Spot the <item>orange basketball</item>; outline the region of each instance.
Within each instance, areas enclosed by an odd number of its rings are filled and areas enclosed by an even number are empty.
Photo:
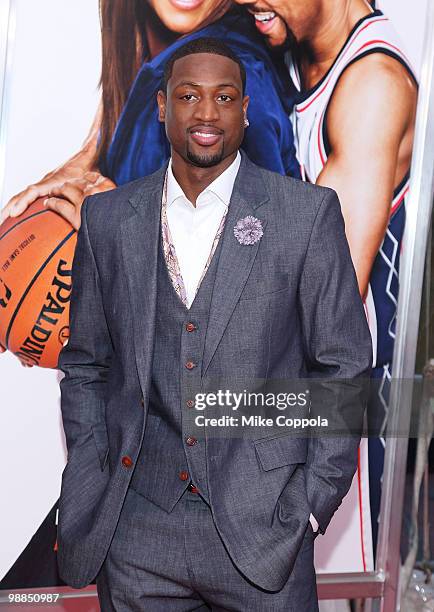
[[[71,268],[78,234],[62,216],[42,206],[45,198],[38,198],[20,217],[8,217],[0,227],[0,343],[13,353],[24,363],[49,368],[56,368],[59,354],[64,342],[69,336],[69,306],[71,290]]]

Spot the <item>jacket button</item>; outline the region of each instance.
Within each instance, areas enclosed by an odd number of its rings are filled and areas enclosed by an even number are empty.
[[[189,477],[189,475],[187,471],[182,471],[179,473],[179,477],[181,481],[186,481]]]
[[[185,327],[186,331],[188,332],[192,332],[196,330],[197,329],[195,325],[191,322],[188,322]]]
[[[123,456],[121,460],[123,466],[128,468],[132,467],[133,463],[131,457],[127,456]]]
[[[194,362],[190,361],[188,361],[185,365],[185,366],[188,370],[192,370],[196,365]]]
[[[197,439],[191,436],[190,436],[186,438],[186,441],[187,445],[192,446],[197,443]]]
[[[190,400],[187,400],[186,404],[188,408],[190,408],[194,407],[194,400],[188,399]]]

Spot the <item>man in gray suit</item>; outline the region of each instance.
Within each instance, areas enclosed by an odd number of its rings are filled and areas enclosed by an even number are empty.
[[[313,555],[314,531],[324,532],[351,483],[357,462],[358,436],[294,436],[289,429],[261,428],[251,435],[199,435],[194,428],[197,396],[207,380],[298,380],[302,378],[357,381],[370,373],[371,341],[346,240],[339,202],[334,191],[281,176],[255,166],[238,150],[248,121],[248,97],[244,95],[245,72],[237,57],[222,42],[199,38],[178,49],[166,65],[165,90],[158,93],[159,120],[163,122],[172,148],[169,164],[155,174],[111,191],[91,196],[83,204],[73,269],[69,341],[60,354],[59,367],[66,375],[61,382],[61,407],[68,451],[59,504],[58,557],[61,577],[73,587],[82,588],[96,578],[102,612],[136,610],[162,611],[213,610],[312,612],[318,610]],[[341,402],[334,407],[339,420],[350,406]],[[362,395],[353,394],[353,402],[364,408]]]

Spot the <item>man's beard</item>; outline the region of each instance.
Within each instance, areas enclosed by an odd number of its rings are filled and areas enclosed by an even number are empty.
[[[272,57],[276,56],[279,57],[283,54],[288,51],[292,51],[296,48],[297,42],[294,35],[292,31],[284,21],[282,18],[285,25],[286,31],[286,38],[284,42],[279,45],[275,45],[275,46],[267,44],[268,49]]]
[[[219,152],[209,155],[204,154],[200,155],[193,153],[187,144],[187,157],[190,162],[194,165],[198,167],[205,168],[214,166],[218,164],[222,161],[224,154],[224,144],[221,148]]]

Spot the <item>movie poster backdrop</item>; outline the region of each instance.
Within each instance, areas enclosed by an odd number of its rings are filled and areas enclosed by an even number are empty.
[[[101,69],[100,26],[97,0],[10,0],[10,13],[5,70],[0,76],[4,83],[0,133],[0,179],[1,207],[13,195],[61,164],[80,148],[94,117],[99,101],[98,81]],[[56,534],[57,506],[62,472],[66,461],[66,449],[61,419],[59,384],[63,374],[53,369],[23,367],[15,356],[8,352],[0,356],[1,399],[0,404],[0,590],[62,585],[56,567]],[[315,564],[318,573],[372,571],[374,563],[369,492],[368,453],[367,439],[362,439],[358,469],[349,493],[334,517],[325,535],[315,540]],[[378,5],[390,17],[399,33],[416,74],[420,69],[426,0],[419,0],[416,10],[404,0],[384,0]]]

